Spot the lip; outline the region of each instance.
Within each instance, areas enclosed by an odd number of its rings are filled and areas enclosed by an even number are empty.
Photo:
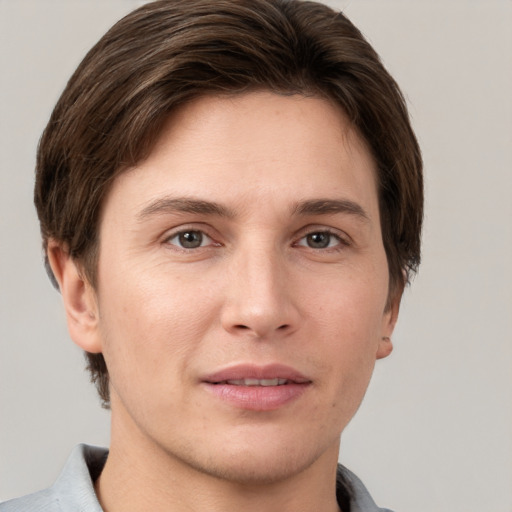
[[[295,369],[289,366],[280,364],[272,364],[261,366],[250,364],[242,364],[223,369],[208,375],[200,380],[204,382],[215,384],[225,381],[232,380],[238,380],[246,378],[262,380],[263,379],[269,379],[282,378],[297,383],[307,383],[312,381]]]
[[[225,403],[236,408],[255,411],[270,411],[278,409],[298,399],[308,389],[312,382],[309,378],[290,366],[279,364],[272,364],[263,366],[242,364],[225,368],[208,375],[201,379],[202,384],[208,392],[212,394]],[[252,386],[235,385],[229,382],[244,379],[255,379],[262,380],[283,379],[287,380],[286,384],[265,386],[256,385]]]

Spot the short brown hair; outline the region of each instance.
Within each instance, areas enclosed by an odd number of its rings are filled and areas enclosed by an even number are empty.
[[[382,235],[390,273],[390,297],[404,286],[420,262],[420,239],[423,211],[422,166],[420,151],[409,121],[406,105],[398,86],[383,66],[378,56],[356,27],[342,14],[315,2],[292,0],[160,0],[143,6],[121,20],[90,50],[69,81],[53,112],[41,139],[38,151],[35,202],[40,221],[45,253],[49,238],[57,239],[81,265],[88,280],[95,287],[98,245],[98,228],[100,208],[112,182],[116,176],[148,155],[164,121],[178,105],[202,95],[223,93],[234,94],[260,89],[281,93],[324,96],[338,103],[366,141],[376,161]],[[91,375],[105,404],[109,402],[108,372],[102,354],[87,354]]]

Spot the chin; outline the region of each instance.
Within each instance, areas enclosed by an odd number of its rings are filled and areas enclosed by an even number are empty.
[[[289,479],[305,470],[314,463],[316,457],[308,457],[303,454],[292,454],[288,451],[287,453],[274,453],[265,457],[257,456],[253,453],[241,453],[237,456],[228,458],[230,460],[211,460],[196,469],[211,476],[243,486],[266,485],[277,483]]]
[[[337,462],[339,443],[339,437],[330,446],[324,439],[318,444],[311,443],[311,439],[294,439],[288,434],[285,439],[277,435],[273,440],[270,435],[263,439],[258,436],[237,440],[235,436],[220,443],[213,441],[207,446],[182,451],[181,461],[192,469],[214,478],[240,485],[249,486],[277,483],[292,478],[311,467],[319,458],[328,457]],[[216,443],[219,449],[212,449]]]

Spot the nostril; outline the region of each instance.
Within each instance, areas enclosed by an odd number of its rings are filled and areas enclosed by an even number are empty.
[[[245,325],[240,324],[233,326],[237,329],[249,329],[249,327]]]
[[[280,326],[279,325],[278,330],[283,330],[289,327],[289,324],[284,324]]]

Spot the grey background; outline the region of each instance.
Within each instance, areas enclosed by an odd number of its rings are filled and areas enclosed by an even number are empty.
[[[424,1],[390,0],[335,0],[327,3],[342,8],[371,41],[406,94],[425,158],[427,206],[423,263],[420,274],[405,295],[391,358],[380,362],[362,408],[343,436],[341,460],[362,477],[379,504],[403,511],[430,512],[512,512],[512,62],[512,2],[508,0]],[[35,148],[39,136],[65,82],[87,50],[117,18],[144,2],[129,0],[0,0],[0,501],[49,485],[58,473],[72,447],[79,442],[108,445],[108,413],[102,410],[83,368],[83,357],[67,335],[59,294],[52,289],[42,267],[38,226],[31,198]]]

